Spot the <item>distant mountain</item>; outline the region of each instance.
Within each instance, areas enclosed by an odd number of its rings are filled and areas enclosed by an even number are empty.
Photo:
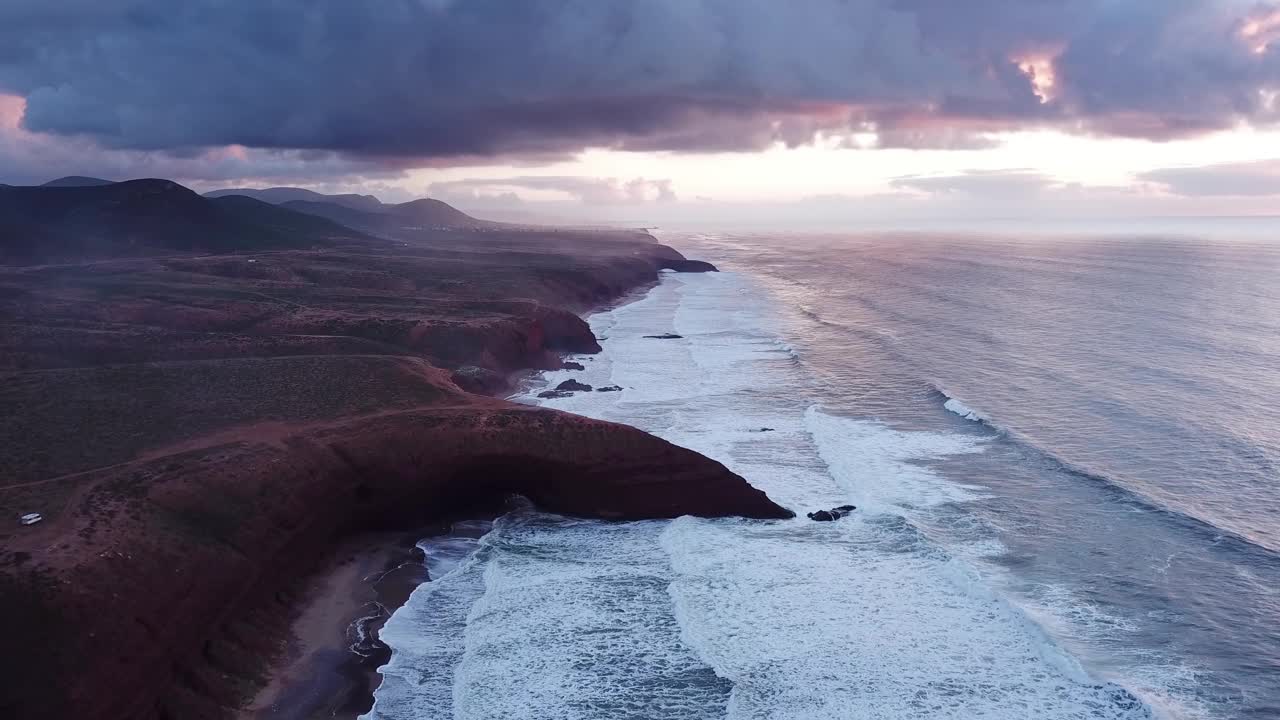
[[[473,227],[486,223],[466,214],[446,203],[433,199],[419,199],[400,204],[384,206],[384,212],[429,226]]]
[[[371,195],[345,194],[326,195],[302,188],[286,187],[274,187],[263,189],[235,188],[217,190],[205,193],[205,197],[216,198],[234,195],[245,196],[276,205],[294,201],[319,202],[326,202],[361,210],[378,211],[384,205],[379,199]]]
[[[323,217],[338,223],[374,234],[393,235],[427,229],[450,228],[474,228],[490,226],[494,224],[474,218],[441,201],[429,199],[422,199],[400,204],[383,204],[378,211],[372,212],[343,206],[329,202],[299,201],[286,202],[280,206],[299,212]]]
[[[262,230],[271,230],[290,237],[312,238],[317,237],[365,237],[356,230],[325,218],[294,211],[287,208],[244,196],[227,196],[208,200],[240,222]]]
[[[246,196],[301,212],[326,218],[350,227],[374,233],[387,234],[445,227],[454,228],[476,228],[491,224],[468,215],[439,200],[421,199],[398,204],[385,204],[372,195],[328,195],[301,188],[277,187],[262,189],[224,189],[205,193],[206,198],[223,198],[231,196]]]
[[[352,241],[371,242],[373,238],[336,223],[245,197],[209,199],[169,180],[145,179],[96,186],[0,187],[0,261],[11,263],[62,262],[180,252],[218,253],[265,249],[308,248]]]
[[[297,200],[282,203],[279,207],[300,213],[321,217],[346,226],[368,231],[386,230],[390,225],[400,224],[397,219],[383,212],[371,212],[334,203],[318,201]]]
[[[109,185],[114,184],[114,181],[91,177],[83,176],[66,176],[44,183],[41,187],[53,188],[58,187],[91,187]]]

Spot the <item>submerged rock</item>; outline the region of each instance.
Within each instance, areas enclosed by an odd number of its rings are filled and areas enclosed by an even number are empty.
[[[556,386],[555,390],[568,393],[580,391],[591,391],[593,386],[570,379],[563,382]]]
[[[569,361],[565,361],[562,365],[562,369],[567,370],[573,370],[580,371],[585,370],[585,366],[580,363]]]
[[[653,335],[647,335],[643,338],[650,339],[658,339],[662,340],[677,339],[681,339],[684,337],[680,335],[672,333],[663,333],[665,334]]]
[[[618,392],[624,389],[620,386],[615,385],[611,386],[607,386],[601,387],[596,389],[596,392]]]
[[[573,395],[573,393],[564,391],[554,390],[550,390],[539,393],[537,397],[543,399],[551,399],[569,397]]]

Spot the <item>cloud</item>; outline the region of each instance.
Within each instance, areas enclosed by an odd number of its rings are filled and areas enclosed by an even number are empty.
[[[597,207],[582,205],[577,213],[566,207],[559,208],[562,216],[595,221],[626,219],[632,224],[655,224],[665,227],[795,231],[920,230],[943,232],[990,232],[1095,234],[1099,232],[1177,234],[1207,232],[1210,226],[1187,223],[1190,217],[1266,216],[1274,213],[1275,201],[1270,197],[1187,197],[1168,194],[1149,184],[1118,186],[1091,186],[1066,182],[1017,169],[1001,171],[971,171],[949,176],[900,178],[896,188],[873,194],[821,194],[794,200],[718,201],[710,198],[632,207],[626,214],[599,212]],[[1213,231],[1233,236],[1241,227],[1226,224]]]
[[[517,177],[486,179],[468,179],[432,183],[427,190],[430,195],[448,201],[467,203],[503,201],[509,204],[522,201],[519,191],[534,191],[540,193],[551,193],[561,197],[566,196],[587,205],[620,205],[673,202],[677,199],[670,179],[652,180],[640,177],[625,181],[614,178],[599,178],[575,176],[521,176]]]
[[[146,177],[161,177],[174,179],[198,189],[229,185],[301,184],[326,188],[335,192],[342,188],[364,188],[364,192],[376,191],[380,183],[405,176],[405,169],[386,159],[370,160],[342,156],[328,151],[275,149],[251,149],[239,146],[151,152],[104,148],[88,137],[65,138],[29,132],[20,126],[26,104],[21,97],[0,94],[0,180],[9,184],[38,184],[60,176],[78,174],[118,180]]]
[[[1179,195],[1154,178],[1160,170],[1123,185],[1089,185],[1071,182],[1029,168],[974,169],[948,174],[898,176],[888,181],[886,190],[868,194],[820,194],[794,199],[721,200],[700,196],[668,202],[619,203],[625,182],[577,177],[477,179],[433,184],[431,193],[481,217],[522,222],[656,224],[665,227],[733,229],[844,230],[871,228],[882,230],[923,229],[942,231],[1093,232],[1191,233],[1185,217],[1258,216],[1274,214],[1275,194]],[[1280,160],[1247,164],[1255,173],[1280,172]],[[583,202],[598,191],[607,202]],[[1234,166],[1213,166],[1215,171]]]
[[[1268,126],[1277,120],[1273,93],[1280,78],[1280,47],[1274,47],[1276,4],[1251,0],[965,0],[648,0],[386,0],[374,3],[322,0],[255,2],[119,0],[113,2],[9,0],[0,5],[0,90],[27,98],[26,130],[89,139],[112,149],[166,151],[229,147],[326,151],[350,156],[404,158],[422,164],[499,156],[555,157],[591,146],[641,150],[741,150],[807,142],[816,136],[871,132],[883,146],[981,147],[987,132],[1048,125],[1076,132],[1167,138],[1249,123]]]
[[[890,186],[895,189],[915,191],[919,193],[935,195],[961,195],[1003,197],[1008,198],[1038,194],[1047,189],[1062,184],[1046,174],[1032,170],[1012,169],[1008,170],[970,170],[959,174],[928,176],[903,176],[891,179]]]
[[[1164,186],[1170,193],[1191,197],[1241,197],[1280,196],[1280,160],[1266,160],[1254,162],[1160,169],[1141,174],[1138,179]]]

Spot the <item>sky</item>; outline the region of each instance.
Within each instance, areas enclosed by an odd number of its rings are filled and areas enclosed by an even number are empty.
[[[292,185],[324,191],[373,193],[389,202],[430,195],[489,218],[650,222],[829,223],[957,218],[1280,215],[1280,4],[1272,0],[467,0],[265,0],[239,3],[226,0],[6,0],[0,4],[0,183],[32,184],[72,173],[116,179],[165,176],[198,189]]]

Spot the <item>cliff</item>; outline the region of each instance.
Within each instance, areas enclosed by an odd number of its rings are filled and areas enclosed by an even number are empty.
[[[631,428],[468,393],[453,380],[482,373],[499,385],[512,370],[556,366],[560,351],[590,352],[599,346],[575,312],[654,280],[663,267],[705,271],[642,233],[474,229],[424,232],[394,241],[312,250],[281,249],[211,256],[193,252],[75,264],[0,268],[0,405],[0,518],[12,518],[0,527],[0,630],[21,658],[0,675],[0,711],[21,718],[222,718],[252,692],[290,602],[289,586],[344,537],[366,530],[415,527],[432,518],[520,494],[548,510],[601,518],[739,515],[766,519],[791,515],[718,463]],[[46,517],[38,526],[18,526],[16,516],[35,511]]]

